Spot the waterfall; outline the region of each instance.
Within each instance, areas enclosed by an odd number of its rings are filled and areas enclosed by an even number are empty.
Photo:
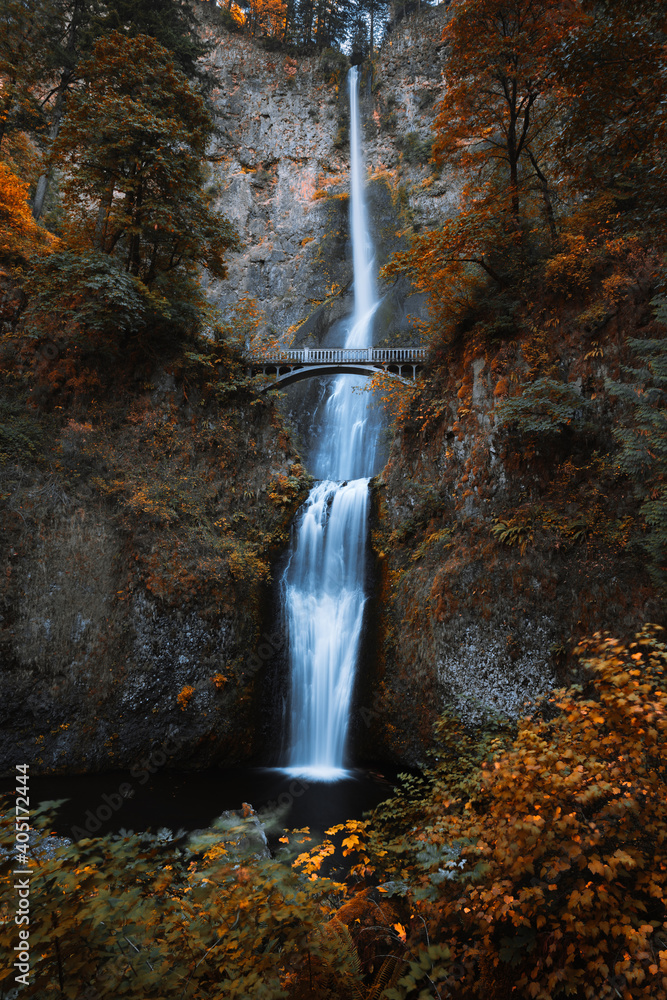
[[[336,378],[324,409],[319,442],[309,464],[319,479],[296,518],[288,562],[281,581],[282,602],[287,638],[290,684],[288,712],[289,738],[286,769],[291,773],[322,780],[333,780],[344,775],[347,732],[366,601],[365,576],[369,477],[377,472],[379,428],[371,413],[372,395],[363,391],[364,377],[344,375]],[[348,323],[345,347],[372,346],[372,322],[377,303],[373,270],[373,250],[367,227],[359,115],[359,69],[353,66],[349,75],[350,115],[350,225],[353,255],[354,311]]]

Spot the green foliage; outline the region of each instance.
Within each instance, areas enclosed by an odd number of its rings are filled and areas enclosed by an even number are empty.
[[[330,84],[341,84],[349,68],[349,60],[339,49],[328,47],[322,50],[318,64],[318,70]]]
[[[155,39],[160,45],[169,51],[178,67],[191,78],[201,76],[201,69],[197,62],[205,53],[206,49],[197,30],[193,9],[183,0],[107,0],[100,8],[95,21],[96,30],[103,34],[118,31],[130,37],[145,35]]]
[[[53,31],[56,15],[54,4],[40,0],[38,14],[28,5],[18,0],[0,0],[0,78],[2,85],[0,92],[0,145],[9,133],[28,129],[39,130],[44,122],[36,90],[37,85],[45,74],[50,35]]]
[[[517,523],[515,519],[507,519],[495,518],[491,528],[491,533],[500,543],[509,547],[516,545],[524,552],[527,542],[532,538],[528,524]]]
[[[666,24],[664,4],[657,0],[586,0],[580,5],[585,15],[574,30],[563,34],[552,52],[568,101],[567,112],[555,137],[555,152],[568,182],[576,192],[595,198],[603,193],[613,198],[614,212],[624,214],[633,228],[639,223],[641,229],[662,236],[667,173],[661,151],[664,147],[667,124],[664,113],[667,79],[665,75],[663,38]]]
[[[67,116],[53,151],[53,163],[69,168],[65,188],[66,228],[71,244],[109,254],[122,261],[125,270],[151,288],[155,284],[170,302],[183,297],[183,278],[192,275],[186,298],[195,294],[194,270],[201,265],[220,278],[225,275],[224,253],[238,238],[228,221],[213,212],[204,191],[203,159],[213,125],[202,99],[175,65],[172,56],[153,40],[143,35],[128,39],[116,32],[97,41],[90,59],[81,68],[86,85],[70,99]]]
[[[545,435],[559,435],[576,421],[582,419],[590,405],[586,399],[581,396],[574,385],[557,381],[548,377],[541,377],[524,388],[520,395],[505,400],[498,406],[498,419],[500,423],[522,435],[539,437]]]
[[[431,135],[424,138],[417,132],[412,131],[406,134],[398,136],[396,140],[397,147],[402,151],[404,159],[411,164],[426,164],[431,158],[434,139]]]
[[[219,10],[218,15],[220,19],[220,22],[225,29],[233,33],[239,33],[243,31],[243,26],[234,16],[229,9],[223,8]]]
[[[667,339],[630,339],[627,344],[644,362],[643,367],[626,368],[625,373],[631,381],[627,383],[609,382],[610,390],[621,399],[630,404],[634,412],[633,425],[615,428],[614,434],[621,447],[619,459],[622,468],[630,478],[642,500],[640,511],[650,530],[642,544],[650,559],[649,569],[655,581],[663,588],[667,583]],[[656,313],[661,322],[667,322],[667,299],[661,298],[656,301]]]
[[[491,535],[501,544],[508,547],[517,546],[523,555],[529,544],[533,544],[538,535],[541,545],[562,551],[595,537],[600,544],[623,548],[627,543],[630,528],[633,520],[630,515],[620,518],[611,516],[598,487],[589,490],[585,509],[577,511],[572,502],[568,503],[566,509],[546,503],[530,503],[509,514],[494,518],[490,530]]]
[[[29,281],[30,305],[25,321],[28,334],[42,335],[48,329],[67,332],[70,339],[87,340],[91,332],[104,335],[109,343],[117,343],[125,336],[138,331],[156,321],[170,318],[170,310],[165,300],[149,290],[140,279],[127,272],[120,261],[106,254],[92,251],[81,253],[69,251],[50,255],[38,266]]]
[[[122,835],[65,846],[48,856],[39,836],[33,850],[40,859],[31,879],[31,915],[30,936],[33,958],[30,986],[21,991],[26,998],[55,994],[82,997],[88,989],[99,1000],[116,1000],[120,996],[143,998],[184,997],[285,998],[290,977],[307,975],[308,963],[321,963],[344,979],[359,979],[348,952],[340,952],[338,936],[327,933],[322,916],[323,903],[335,887],[328,879],[312,881],[279,862],[266,858],[255,819],[223,819],[202,836],[187,843],[164,830],[157,836]],[[3,881],[2,911],[6,918],[15,903],[11,857],[2,857]],[[5,920],[0,940],[8,955],[17,941],[14,921]],[[14,971],[8,963],[0,973],[4,982]],[[1,821],[7,834],[14,819]]]
[[[37,458],[42,452],[44,444],[44,431],[41,425],[27,409],[25,399],[20,400],[4,398],[0,400],[0,465],[10,461],[19,462]]]
[[[334,139],[333,144],[336,149],[347,149],[349,146],[349,118],[344,116],[336,132]]]

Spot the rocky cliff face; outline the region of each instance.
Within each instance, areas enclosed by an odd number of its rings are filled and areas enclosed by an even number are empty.
[[[654,264],[645,255],[632,253],[620,263],[601,262],[589,289],[566,303],[545,285],[518,299],[513,331],[499,340],[480,323],[449,349],[444,363],[434,359],[399,429],[387,464],[376,485],[375,548],[380,557],[384,647],[374,699],[371,739],[402,760],[419,760],[429,742],[433,718],[447,705],[467,721],[478,725],[498,712],[515,718],[552,686],[579,680],[575,644],[585,636],[604,629],[623,639],[631,638],[646,620],[666,625],[664,605],[651,583],[639,544],[642,528],[635,491],[619,468],[613,428],[626,425],[629,415],[609,387],[629,361],[627,338],[658,336],[650,304]],[[568,401],[560,422],[541,419],[551,394]],[[505,417],[504,406],[520,397],[528,401]],[[534,382],[537,365],[552,372],[546,382]]]
[[[56,414],[31,418],[25,399],[5,399],[1,475],[4,512],[0,601],[0,773],[12,771],[17,760],[29,760],[32,773],[90,771],[133,767],[156,752],[173,766],[203,766],[217,760],[244,761],[253,753],[257,722],[256,690],[264,681],[267,664],[280,646],[279,637],[263,636],[264,605],[269,596],[271,564],[287,541],[290,521],[309,485],[272,403],[236,397],[227,405],[209,397],[196,371],[184,371],[182,360],[130,390],[123,378],[115,398],[89,403],[81,414],[70,404],[65,422]],[[19,445],[20,461],[11,454],[13,432]],[[32,443],[32,461],[25,461],[26,440]]]
[[[245,249],[230,258],[229,278],[211,288],[211,297],[223,308],[232,308],[240,292],[256,299],[263,311],[266,328],[281,336],[294,332],[299,343],[309,336],[322,339],[336,320],[349,313],[352,270],[347,221],[349,124],[346,59],[328,50],[320,56],[295,59],[263,50],[254,40],[226,32],[216,24],[215,12],[202,5],[209,40],[218,40],[208,62],[218,84],[213,94],[219,130],[212,181],[221,207],[238,228]],[[427,163],[430,152],[430,120],[441,83],[444,57],[440,41],[444,8],[427,9],[416,21],[402,22],[371,67],[365,67],[362,88],[362,112],[369,181],[369,206],[379,268],[385,263],[408,225],[431,223],[451,211],[457,189],[451,178],[434,177]],[[404,319],[392,330],[379,325],[378,340],[404,327]]]

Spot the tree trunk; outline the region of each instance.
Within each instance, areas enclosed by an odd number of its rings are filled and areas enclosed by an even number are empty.
[[[293,9],[293,0],[288,0],[286,8],[285,19],[284,31],[283,36],[283,45],[287,44],[289,26],[291,22]]]
[[[305,10],[306,22],[305,29],[306,27],[305,42],[306,46],[310,45],[312,41],[312,26],[314,9],[312,4],[308,3]]]
[[[319,0],[316,16],[316,44],[320,50],[323,46],[323,41],[325,34],[325,25],[326,13],[325,0]]]
[[[134,217],[132,220],[133,227],[136,231],[132,235],[130,241],[130,258],[128,270],[134,277],[139,277],[141,266],[141,233],[142,221],[143,186],[140,178],[138,185],[136,196],[134,203]]]
[[[109,213],[112,203],[115,186],[113,178],[108,185],[105,191],[99,207],[95,230],[95,245],[101,252],[105,252],[105,247]]]
[[[548,183],[545,176],[542,172],[532,151],[527,150],[529,157],[541,186],[546,216],[553,242],[558,239],[558,231],[556,225],[549,189]]]
[[[57,139],[64,116],[66,91],[71,81],[71,73],[62,74],[55,103],[53,120],[49,132],[50,145]],[[49,166],[40,176],[37,185],[32,210],[34,219],[38,220],[42,215],[44,203],[52,175],[52,171]]]
[[[49,137],[51,145],[57,139],[65,113],[67,91],[74,77],[74,68],[77,62],[76,53],[76,47],[82,9],[81,1],[75,4],[68,32],[65,52],[70,62],[61,73],[54,109],[54,116],[49,132]],[[32,209],[35,221],[41,217],[53,170],[47,168],[38,181]]]
[[[511,209],[514,222],[517,227],[519,226],[519,218],[520,208],[518,182],[518,166],[516,161],[512,159],[510,162],[510,178],[511,200]]]

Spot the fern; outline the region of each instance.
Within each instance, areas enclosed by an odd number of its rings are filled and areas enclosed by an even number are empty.
[[[378,970],[371,984],[368,988],[364,995],[364,1000],[380,1000],[387,995],[386,991],[392,989],[396,984],[401,975],[405,963],[403,959],[396,956],[388,956],[384,961]]]
[[[634,412],[632,424],[617,428],[614,434],[620,445],[619,464],[633,482],[636,492],[642,501],[640,511],[649,529],[646,537],[641,543],[649,558],[649,571],[655,583],[662,587],[667,586],[667,339],[631,339],[627,343],[643,363],[641,367],[626,367],[623,372],[630,380],[623,383],[608,381],[608,387],[612,394],[627,402]],[[667,326],[667,299],[662,298],[654,300],[658,320]]]
[[[498,406],[498,417],[499,423],[522,434],[531,436],[558,435],[574,422],[581,421],[589,408],[589,402],[580,395],[574,385],[567,383],[562,383],[546,377],[542,377],[526,387],[520,395],[507,400]]]

